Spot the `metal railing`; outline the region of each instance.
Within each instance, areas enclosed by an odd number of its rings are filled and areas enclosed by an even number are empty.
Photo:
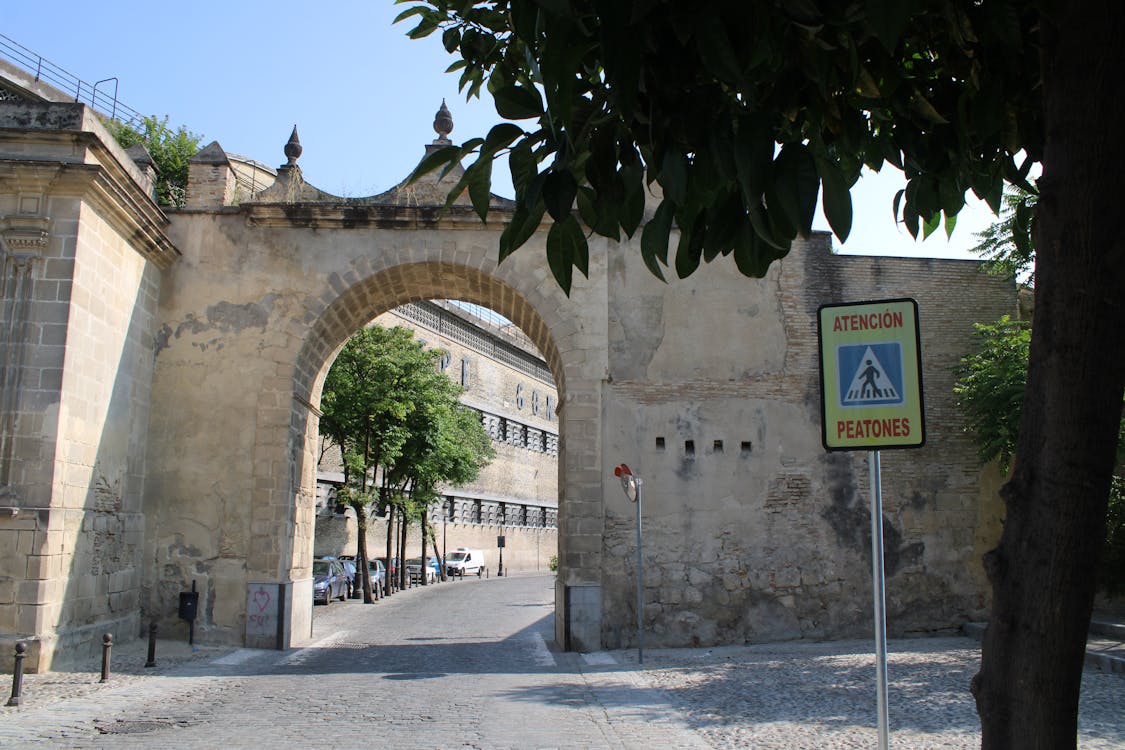
[[[118,79],[114,76],[90,84],[4,35],[0,33],[0,57],[34,76],[36,82],[42,81],[77,102],[85,103],[105,116],[127,123],[138,123],[144,118],[140,113],[117,100]],[[112,83],[112,93],[108,90]]]

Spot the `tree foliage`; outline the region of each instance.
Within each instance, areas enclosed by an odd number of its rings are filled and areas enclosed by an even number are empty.
[[[1031,329],[1028,323],[1004,317],[995,324],[974,324],[980,347],[976,351],[962,358],[954,388],[958,404],[966,418],[966,429],[973,437],[978,447],[978,456],[983,464],[998,459],[1002,472],[1007,473],[1016,448],[1021,407],[1026,387]]]
[[[345,489],[338,497],[356,510],[360,528],[360,556],[366,560],[366,521],[368,508],[374,504],[390,505],[406,520],[419,518],[440,483],[462,484],[472,481],[494,455],[486,433],[477,416],[459,403],[461,389],[437,368],[442,352],[424,349],[407,328],[374,326],[361,330],[346,343],[329,370],[322,393],[320,431],[340,448],[344,463]],[[370,600],[369,584],[365,584],[365,599]]]
[[[157,202],[162,206],[182,207],[186,200],[186,191],[188,176],[188,162],[199,150],[200,135],[189,132],[183,125],[173,131],[168,125],[168,118],[160,119],[153,116],[143,118],[139,125],[127,124],[117,120],[107,119],[103,123],[122,147],[127,148],[142,143],[152,157],[157,175],[156,184]]]
[[[483,219],[487,214],[492,160],[507,152],[518,206],[500,241],[501,259],[526,242],[546,215],[553,220],[547,239],[547,256],[556,279],[569,292],[574,268],[586,274],[589,249],[581,220],[590,231],[614,239],[635,234],[643,221],[646,181],[660,184],[662,200],[641,234],[641,251],[647,267],[661,279],[669,266],[682,278],[720,255],[731,255],[744,275],[764,276],[771,262],[786,255],[794,238],[810,233],[819,192],[828,223],[841,241],[849,235],[852,218],[850,191],[865,164],[878,172],[886,162],[904,171],[907,181],[892,209],[913,236],[951,227],[969,189],[999,211],[1004,179],[1021,183],[1042,152],[1041,111],[1033,94],[1038,81],[1034,14],[1028,3],[885,0],[846,3],[713,0],[701,3],[612,0],[480,0],[429,0],[406,9],[398,20],[415,19],[412,38],[439,33],[468,96],[491,93],[499,116],[527,124],[500,123],[485,136],[434,152],[416,172],[451,166],[470,153],[478,156],[460,182]],[[680,230],[674,253],[669,256],[673,226]]]
[[[986,258],[989,272],[1006,277],[1026,279],[1029,286],[1034,286],[1034,214],[1039,192],[1017,186],[1010,186],[1005,189],[999,220],[974,236],[980,241],[972,251]]]
[[[975,324],[979,348],[962,358],[954,391],[966,420],[965,428],[977,444],[979,458],[982,464],[996,460],[1005,475],[1017,457],[1016,453],[1018,430],[1027,382],[1031,329],[1027,323],[1004,317],[994,324]],[[1125,595],[1125,419],[1122,419],[1117,442],[1118,457],[1109,497],[1109,511],[1098,576],[1099,586],[1110,595]]]

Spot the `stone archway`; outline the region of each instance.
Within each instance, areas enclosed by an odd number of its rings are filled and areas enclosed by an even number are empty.
[[[346,338],[382,312],[407,302],[437,297],[460,299],[494,309],[520,327],[543,353],[560,392],[559,638],[578,648],[598,647],[601,623],[599,515],[602,511],[599,473],[600,393],[605,341],[604,275],[576,285],[569,298],[561,293],[533,250],[497,265],[494,248],[499,232],[456,210],[438,219],[425,209],[395,210],[393,221],[358,220],[354,209],[315,206],[315,226],[292,207],[250,205],[237,212],[189,212],[173,217],[172,233],[184,247],[184,262],[170,272],[153,398],[173,405],[158,415],[149,455],[154,492],[147,552],[159,564],[152,585],[154,611],[168,611],[174,593],[202,582],[201,618],[214,637],[259,646],[288,646],[307,637],[311,607],[311,568],[318,404],[324,375]],[[182,437],[199,413],[211,413],[213,444],[196,446]],[[214,474],[205,478],[182,462],[185,451]],[[193,370],[203,379],[189,382]]]

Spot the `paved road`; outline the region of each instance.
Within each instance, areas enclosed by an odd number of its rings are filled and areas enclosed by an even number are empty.
[[[637,670],[634,651],[584,655],[551,652],[553,580],[550,576],[462,581],[406,591],[370,607],[351,602],[316,608],[314,646],[288,653],[239,650],[215,658],[180,664],[158,675],[125,676],[110,685],[59,691],[54,702],[38,704],[51,691],[49,678],[31,685],[22,708],[0,710],[0,747],[129,748],[403,748],[468,749],[605,748],[613,750],[699,748],[874,748],[874,663],[867,643],[791,644],[703,649],[646,651],[644,670]],[[891,748],[979,748],[979,733],[967,685],[980,654],[969,639],[930,639],[891,643]],[[1080,742],[1082,748],[1125,748],[1125,677],[1088,670],[1083,688]]]

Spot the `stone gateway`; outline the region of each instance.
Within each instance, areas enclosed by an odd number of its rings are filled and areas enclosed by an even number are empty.
[[[721,257],[686,280],[663,284],[645,269],[636,243],[592,239],[589,276],[577,278],[569,298],[557,288],[544,259],[545,230],[499,265],[497,242],[511,203],[497,196],[485,226],[463,198],[442,211],[448,182],[404,183],[369,199],[332,197],[302,180],[296,131],[276,171],[208,145],[192,162],[186,208],[162,211],[152,200],[152,171],[143,154],[119,149],[94,113],[5,68],[7,96],[0,103],[0,244],[3,256],[3,353],[0,383],[0,639],[30,641],[28,668],[43,668],[90,652],[108,629],[125,640],[156,619],[165,634],[187,626],[176,617],[179,593],[198,585],[197,640],[284,648],[307,641],[311,628],[318,404],[326,371],[348,337],[375,317],[409,301],[459,299],[495,310],[523,330],[544,356],[558,389],[558,562],[555,637],[567,649],[586,651],[635,645],[635,521],[611,467],[626,462],[645,482],[645,643],[666,646],[864,636],[871,628],[866,454],[827,453],[820,444],[817,307],[828,302],[909,297],[918,300],[925,375],[926,446],[883,458],[888,624],[891,634],[952,630],[986,612],[987,587],[979,558],[999,537],[998,477],[979,467],[951,396],[954,366],[971,345],[974,323],[1016,312],[1015,286],[980,273],[977,262],[835,256],[828,235],[814,234],[758,280],[744,278]],[[247,611],[263,590],[272,596],[269,623]]]

